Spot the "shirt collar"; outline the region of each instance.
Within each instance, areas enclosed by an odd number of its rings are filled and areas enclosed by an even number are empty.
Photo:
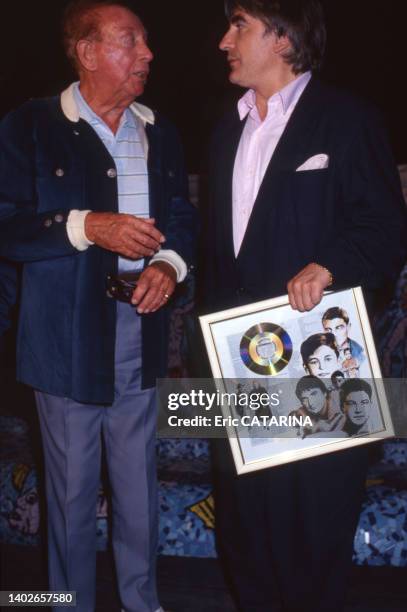
[[[79,82],[74,83],[73,92],[74,98],[78,108],[80,118],[84,119],[86,121],[91,125],[96,126],[102,126],[109,129],[105,123],[93,110],[88,104],[80,92]],[[130,126],[134,126],[134,116],[127,107],[122,115],[118,131],[123,127]]]
[[[155,123],[155,114],[151,109],[144,105],[137,102],[133,102],[130,106],[131,111],[139,118],[140,118],[144,125],[147,123],[154,125]]]
[[[74,83],[61,93],[61,107],[64,114],[71,122],[78,122],[81,116],[79,111],[78,104],[75,93],[75,89],[78,88],[79,83]],[[151,109],[137,102],[133,102],[129,108],[133,114],[141,120],[144,126],[148,123],[153,125],[155,122],[155,114]]]
[[[305,88],[311,79],[312,73],[308,71],[299,76],[271,97],[268,101],[268,105],[278,99],[284,115],[298,102],[298,101]],[[256,96],[253,89],[249,89],[238,102],[238,110],[241,121],[254,109],[256,101]]]

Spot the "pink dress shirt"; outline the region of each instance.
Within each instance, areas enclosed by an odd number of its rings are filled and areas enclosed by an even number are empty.
[[[255,201],[269,163],[293,111],[299,99],[311,78],[311,72],[306,72],[295,79],[268,100],[268,111],[265,120],[261,120],[255,103],[256,99],[254,90],[248,90],[238,103],[238,111],[241,120],[247,119],[240,141],[234,165],[232,198],[233,204],[233,234],[235,257],[239,252]]]

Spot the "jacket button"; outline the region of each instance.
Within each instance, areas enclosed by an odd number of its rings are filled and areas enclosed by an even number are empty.
[[[107,170],[107,176],[110,178],[115,178],[117,177],[117,173],[116,169],[112,168],[111,168]]]
[[[46,219],[44,222],[44,226],[47,228],[49,228],[52,224],[52,220],[50,219]]]
[[[168,175],[170,178],[174,178],[175,174],[173,171],[169,171],[168,174]]]
[[[61,168],[57,168],[55,171],[55,175],[58,177],[63,177],[64,175],[65,174],[63,169]]]
[[[64,218],[62,214],[56,214],[54,218],[54,220],[58,223],[59,223],[63,222]]]

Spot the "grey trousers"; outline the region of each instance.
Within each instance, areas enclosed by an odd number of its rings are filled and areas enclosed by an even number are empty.
[[[67,398],[56,397],[42,392],[35,392],[44,448],[48,515],[49,586],[50,590],[77,591],[77,612],[92,612],[95,608],[96,552],[96,507],[100,478],[102,435],[104,440],[112,494],[113,548],[121,602],[125,612],[154,612],[159,609],[155,571],[157,539],[157,498],[155,446],[156,403],[155,390],[141,390],[141,321],[134,308],[126,304],[118,303],[115,367],[115,400],[111,406],[82,404]],[[61,611],[66,608],[54,607],[53,611]]]

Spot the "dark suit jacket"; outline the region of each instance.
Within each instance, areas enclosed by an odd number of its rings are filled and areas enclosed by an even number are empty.
[[[378,289],[385,279],[396,275],[405,258],[405,208],[398,174],[380,118],[368,104],[348,94],[326,86],[314,77],[307,86],[292,115],[268,167],[256,201],[238,258],[234,256],[232,228],[232,179],[234,162],[244,123],[239,120],[237,111],[222,121],[214,136],[210,159],[209,207],[206,222],[206,286],[207,310],[213,311],[285,294],[287,282],[307,264],[317,262],[331,271],[335,280],[334,289],[360,285],[368,289]],[[330,160],[328,169],[295,172],[308,158],[321,153],[327,154]]]
[[[234,257],[232,231],[232,176],[235,157],[243,125],[236,112],[221,123],[214,137],[211,159],[209,218],[206,234],[207,282],[206,287],[207,309],[214,311],[287,293],[287,282],[307,264],[317,262],[332,271],[336,287],[359,285],[376,289],[388,275],[396,274],[404,258],[403,232],[405,217],[399,181],[386,138],[376,114],[366,105],[350,96],[327,87],[313,79],[307,86],[292,115],[265,174],[238,257]],[[367,449],[359,448],[237,476],[229,448],[224,440],[215,440],[213,446],[217,541],[220,558],[226,565],[242,609],[337,610],[341,608],[347,566],[352,554],[352,542],[363,493],[367,461]],[[317,154],[329,154],[329,169],[295,172],[306,160]],[[316,594],[308,581],[311,574],[325,576],[324,589]],[[270,583],[283,605],[274,607],[270,602]],[[255,576],[244,561],[254,556],[257,562]],[[302,568],[310,566],[310,571],[305,575]],[[315,506],[322,510],[316,515]]]
[[[117,271],[117,255],[95,246],[79,253],[71,244],[66,233],[66,219],[71,209],[118,212],[117,180],[106,172],[114,166],[114,161],[92,128],[84,121],[73,122],[64,115],[58,98],[31,101],[5,118],[0,127],[0,255],[24,263],[17,354],[17,373],[20,380],[42,391],[84,402],[109,404],[113,401],[116,304],[106,293],[106,276]],[[165,248],[175,250],[189,266],[194,252],[195,212],[187,200],[187,181],[180,144],[174,127],[158,116],[155,123],[146,127],[149,146],[150,215],[155,217],[157,226],[167,237]],[[155,313],[143,317],[143,387],[154,386],[156,377],[166,375],[168,307]]]
[[[1,259],[0,260],[0,339],[4,333],[10,326],[10,311],[16,302],[17,290],[17,271],[15,266]]]
[[[17,296],[17,272],[16,267],[0,258],[0,362],[5,351],[5,343],[4,334],[9,329],[11,322],[11,309],[15,304]]]

